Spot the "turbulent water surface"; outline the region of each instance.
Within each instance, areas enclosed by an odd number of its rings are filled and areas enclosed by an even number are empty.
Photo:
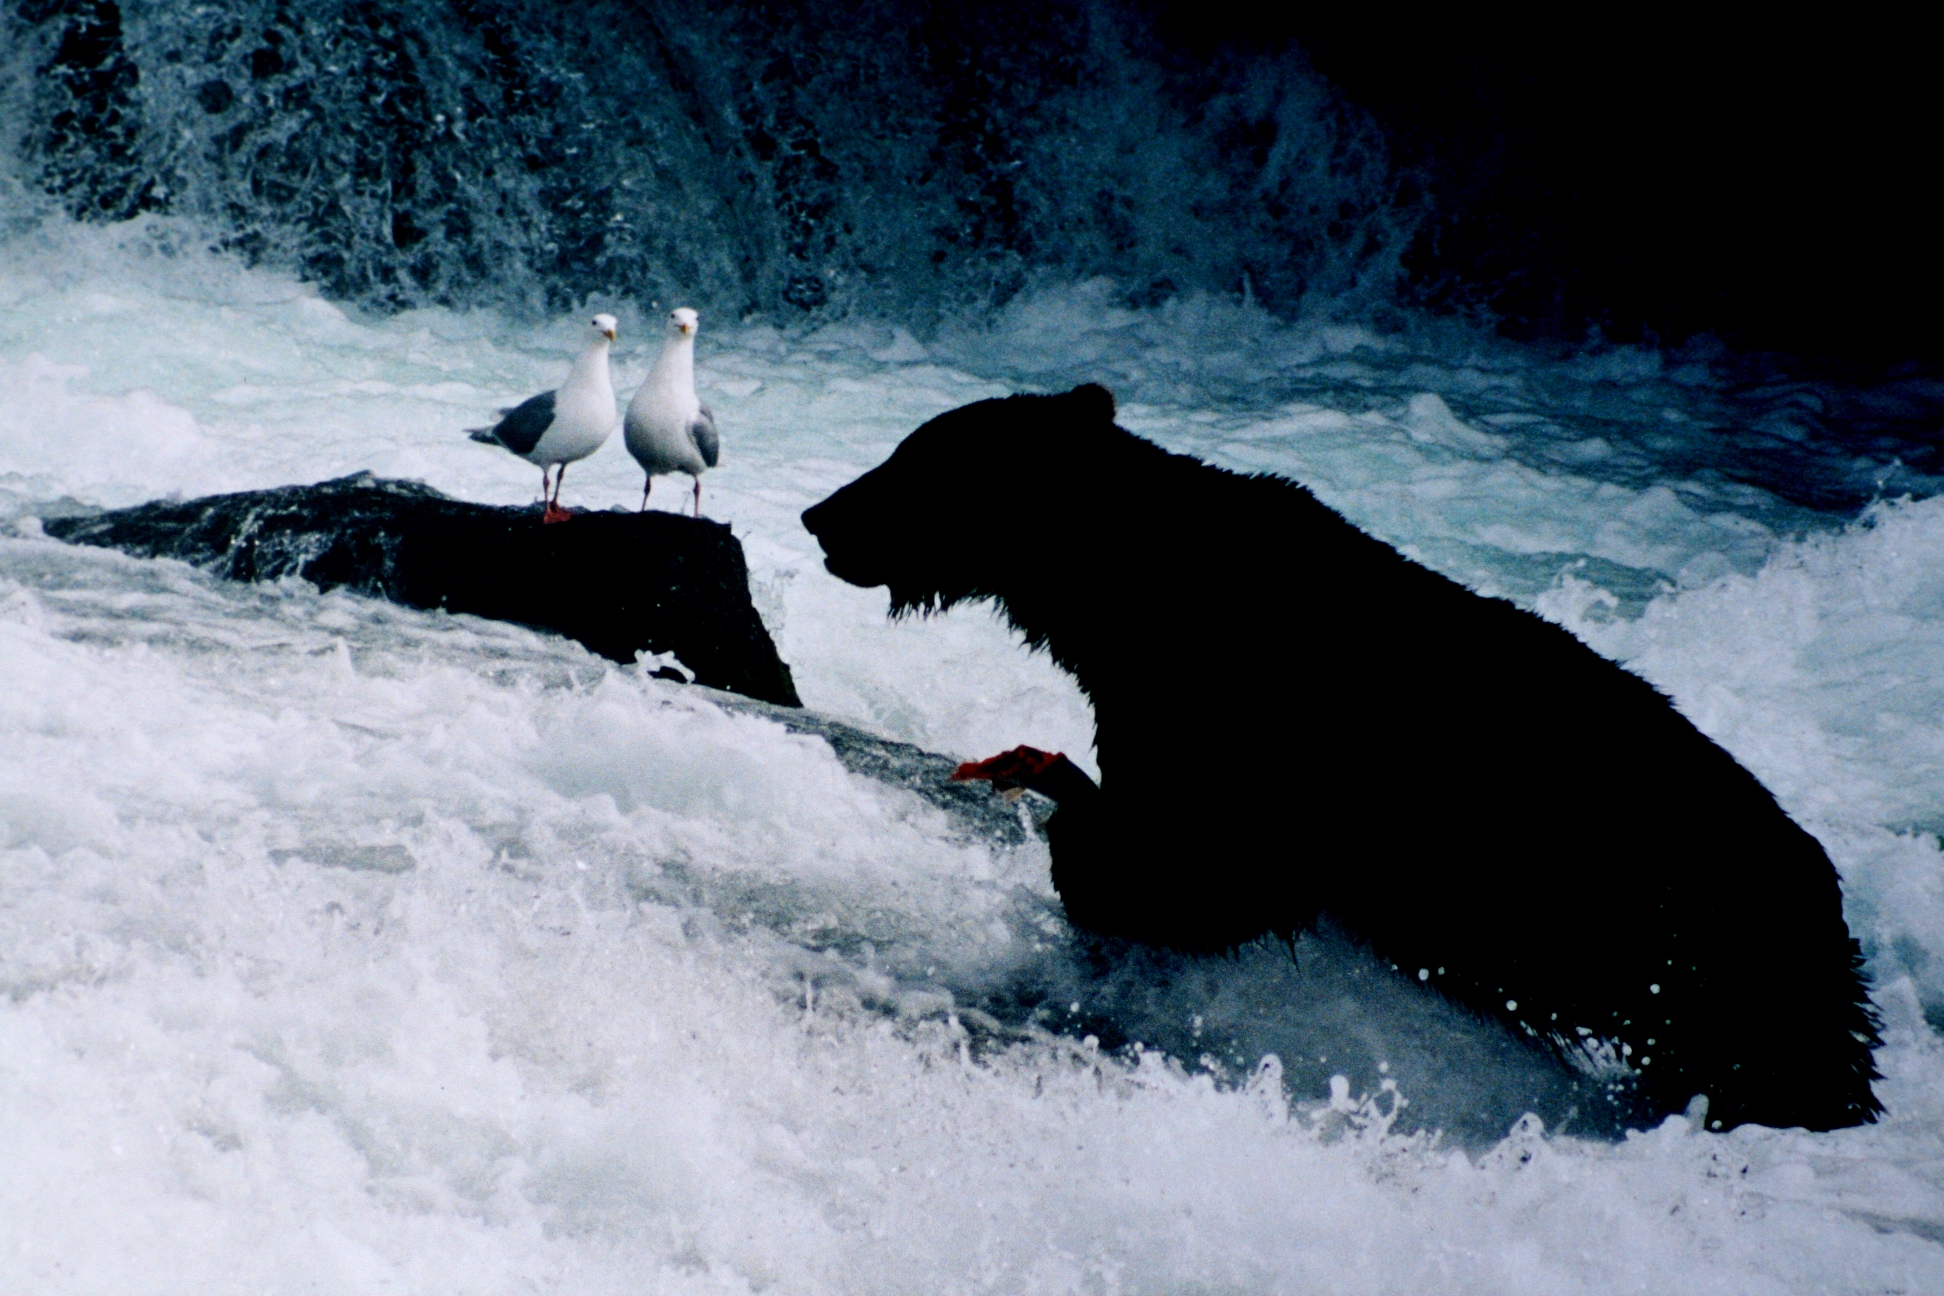
[[[1023,742],[1086,754],[1091,717],[1072,685],[980,611],[891,625],[882,596],[828,578],[794,515],[934,412],[977,397],[1100,375],[1121,388],[1130,427],[1220,463],[1294,473],[1364,525],[1476,585],[1537,605],[1660,683],[1819,833],[1840,865],[1888,1024],[1881,1126],[1829,1135],[1666,1128],[1614,1142],[1560,1072],[1327,938],[1225,960],[1100,962],[1062,926],[1037,843],[972,831],[910,792],[847,772],[826,742],[526,632],[290,586],[230,587],[182,566],[68,548],[35,536],[36,514],[373,470],[498,503],[528,499],[530,470],[457,430],[561,373],[575,321],[528,326],[487,311],[358,316],[291,279],[177,247],[153,224],[90,229],[56,219],[16,232],[0,254],[0,496],[16,534],[0,542],[0,760],[4,1266],[57,1290],[902,1290],[938,1280],[1011,1290],[1920,1290],[1944,1280],[1944,1053],[1923,1014],[1944,1004],[1944,805],[1942,507],[1887,499],[1855,519],[1821,505],[1898,468],[1805,451],[1797,499],[1732,472],[1715,421],[1756,425],[1842,391],[1738,388],[1701,361],[1622,352],[1554,362],[1435,337],[1412,344],[1348,328],[1296,328],[1212,299],[1138,311],[1091,286],[1029,296],[979,329],[707,327],[699,370],[730,447],[705,499],[747,545],[756,598],[813,709],[959,757]],[[1160,592],[1153,643],[1158,705],[1247,707],[1247,684],[1173,651]],[[577,470],[574,505],[626,505],[636,471],[613,447]],[[641,343],[619,351],[623,391],[646,372]],[[1598,914],[1560,913],[1603,941]]]
[[[589,55],[600,5],[558,22],[510,5],[280,7],[71,4],[16,5],[0,228],[0,1290],[78,1292],[1675,1292],[1944,1291],[1944,606],[1944,472],[1930,448],[1944,391],[1917,373],[1851,385],[1715,348],[1537,350],[1368,304],[1412,216],[1365,127],[1297,62],[1196,73],[1134,56],[1139,30],[1100,22],[993,31],[948,23],[898,45],[889,7],[843,36],[776,5],[766,46],[747,24],[634,5],[627,66]],[[980,608],[892,624],[883,596],[830,578],[796,515],[947,407],[1095,379],[1115,388],[1126,427],[1217,464],[1296,476],[1363,527],[1471,585],[1539,610],[1650,678],[1762,779],[1836,860],[1885,1020],[1883,1123],[1831,1134],[1626,1127],[1625,1072],[1594,1057],[1569,1070],[1438,1002],[1334,933],[1203,961],[1099,948],[1065,927],[1038,838],[1001,811],[970,816],[912,789],[924,766],[855,732],[967,759],[1025,742],[1092,761],[1085,698]],[[745,545],[756,604],[817,718],[792,722],[521,629],[56,544],[39,517],[370,471],[495,504],[532,499],[531,468],[459,431],[563,376],[585,310],[618,314],[617,390],[645,376],[662,311],[676,294],[705,306],[697,375],[726,441],[703,502]],[[1251,684],[1179,649],[1154,591],[1154,706],[1249,708]],[[572,507],[632,507],[641,478],[617,442],[577,468]],[[1024,91],[996,108],[961,51],[988,37]],[[1588,820],[1655,813],[1587,793]],[[1566,910],[1593,949],[1628,935]],[[1407,788],[1372,858],[1412,824]],[[1300,605],[1302,572],[1261,574]],[[994,459],[994,493],[1032,467]],[[1304,735],[1263,733],[1265,760]]]

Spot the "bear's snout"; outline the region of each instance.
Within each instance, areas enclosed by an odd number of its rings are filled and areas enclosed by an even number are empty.
[[[803,511],[801,518],[804,526],[820,543],[827,554],[842,546],[841,504],[838,498],[842,491]]]
[[[884,582],[884,578],[865,570],[859,556],[865,547],[857,544],[853,525],[846,525],[846,519],[853,511],[845,497],[853,488],[848,485],[802,513],[801,519],[806,529],[818,540],[824,551],[826,571],[850,583],[866,587]]]

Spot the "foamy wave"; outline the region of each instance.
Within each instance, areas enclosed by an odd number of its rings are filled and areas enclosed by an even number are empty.
[[[1944,1011],[1944,865],[1937,834],[1944,829],[1944,596],[1944,499],[1881,502],[1845,530],[1783,543],[1761,568],[1655,598],[1635,621],[1597,614],[1609,600],[1596,584],[1570,576],[1536,601],[1541,609],[1666,690],[1693,720],[1755,772],[1791,812],[1817,828],[1844,873],[1853,923],[1865,938],[1879,980],[1909,974],[1933,1011]]]
[[[1666,687],[1822,836],[1840,865],[1887,1016],[1883,1126],[1828,1135],[1669,1126],[1616,1143],[1584,1142],[1516,1116],[1566,1106],[1553,1069],[1340,940],[1198,964],[1135,959],[1101,970],[1061,929],[1040,853],[960,840],[922,802],[845,773],[826,747],[522,630],[286,586],[231,587],[181,567],[14,538],[0,552],[0,1251],[31,1286],[121,1293],[167,1275],[197,1289],[666,1290],[1570,1291],[1939,1287],[1944,1057],[1922,1014],[1944,1003],[1936,795],[1940,510],[1933,501],[1879,506],[1861,527],[1713,464],[1732,390],[1640,352],[1560,362],[1460,337],[1289,324],[1211,295],[1138,311],[1090,283],[1040,286],[987,328],[919,334],[909,318],[856,319],[813,333],[705,320],[697,372],[725,433],[709,507],[746,545],[755,597],[812,705],[944,751],[975,757],[1023,741],[1086,758],[1091,716],[1074,686],[979,609],[890,626],[882,596],[831,579],[795,516],[935,413],[973,399],[1100,376],[1121,391],[1126,424],[1180,451],[1309,480],[1361,523],[1484,588],[1528,598]],[[530,498],[527,467],[460,434],[486,410],[559,381],[574,324],[430,309],[364,318],[152,220],[119,227],[27,226],[0,243],[0,459],[8,510],[285,484],[371,467],[493,503]],[[1159,662],[1155,706],[1248,706],[1200,663]],[[577,466],[573,504],[633,507],[641,479],[623,453]],[[624,395],[647,369],[642,309],[624,301],[616,386]],[[1087,1042],[1112,1028],[1151,1047],[1120,1051]],[[1446,1142],[1406,1132],[1442,1111]]]

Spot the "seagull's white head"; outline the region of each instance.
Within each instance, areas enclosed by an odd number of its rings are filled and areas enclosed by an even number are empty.
[[[680,336],[693,336],[699,327],[699,315],[694,309],[684,307],[673,310],[669,317],[669,326],[671,333]]]
[[[591,321],[591,327],[600,336],[611,342],[617,338],[618,322],[616,317],[610,314],[602,313],[594,316]]]

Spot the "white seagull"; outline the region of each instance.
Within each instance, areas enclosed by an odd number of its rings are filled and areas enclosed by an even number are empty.
[[[559,507],[558,496],[566,465],[592,455],[609,439],[616,425],[615,400],[609,369],[609,349],[617,334],[617,319],[605,313],[592,317],[588,341],[561,387],[532,397],[514,407],[499,411],[504,417],[492,428],[467,429],[473,441],[499,445],[543,469],[544,523],[564,521],[573,515]],[[549,470],[559,464],[549,495]]]
[[[630,403],[624,421],[624,444],[646,474],[641,510],[645,511],[655,475],[685,472],[694,479],[694,508],[699,518],[701,473],[718,464],[719,438],[710,409],[697,397],[693,374],[694,342],[699,320],[695,310],[681,307],[670,312],[668,337],[647,378]]]

